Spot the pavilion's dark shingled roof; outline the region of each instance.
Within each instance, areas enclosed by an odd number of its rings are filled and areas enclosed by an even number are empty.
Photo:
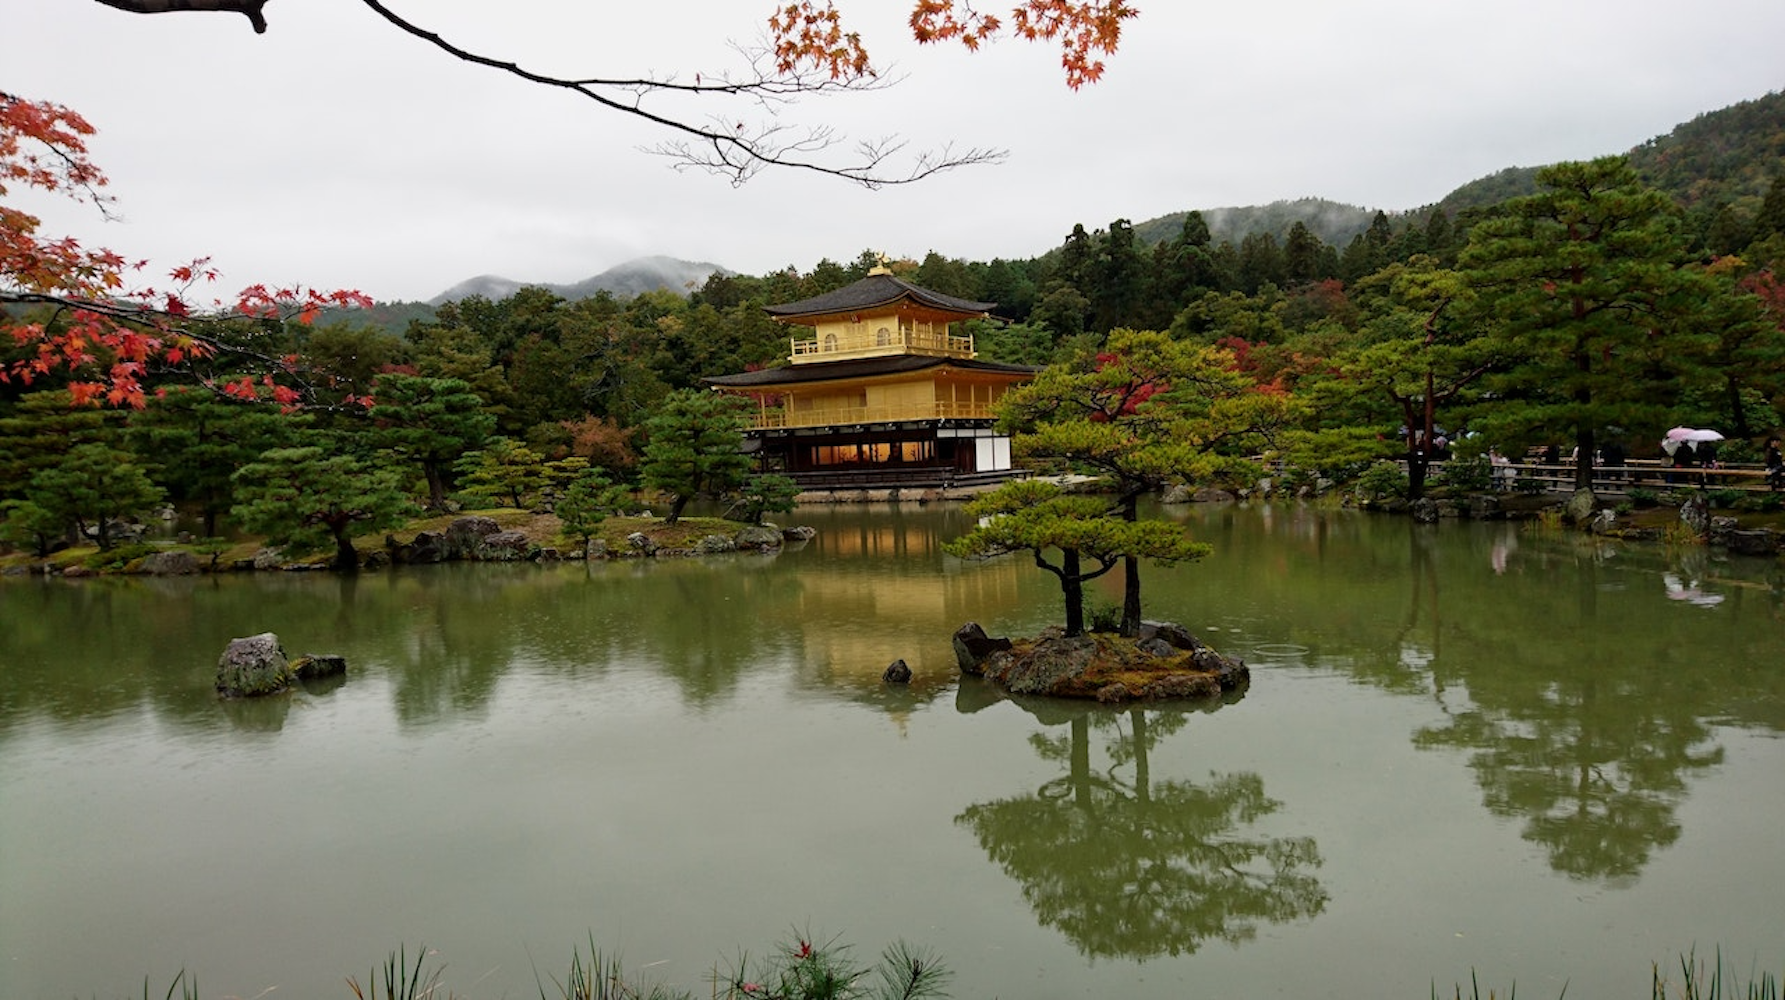
[[[793,317],[863,311],[892,304],[903,298],[909,298],[922,305],[946,311],[977,314],[990,312],[997,303],[970,301],[936,292],[911,284],[889,274],[872,274],[845,287],[811,298],[786,304],[766,306],[765,311],[773,317]]]
[[[730,375],[708,377],[701,380],[711,385],[735,388],[744,388],[907,373],[945,365],[971,371],[1034,375],[1040,368],[964,359],[915,355],[894,356],[786,366]]]

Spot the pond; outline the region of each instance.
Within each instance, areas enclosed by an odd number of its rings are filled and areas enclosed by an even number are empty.
[[[705,993],[712,968],[800,934],[851,943],[862,960],[898,939],[935,949],[955,971],[954,997],[1426,996],[1460,982],[1533,996],[1646,997],[1652,962],[1676,973],[1680,953],[1721,954],[1744,979],[1785,964],[1785,739],[1785,573],[1775,561],[1603,542],[1526,523],[1415,524],[1400,518],[1281,504],[1170,508],[1216,550],[1205,562],[1144,571],[1148,617],[1178,621],[1252,666],[1250,690],[1225,704],[1118,709],[1008,701],[956,672],[949,635],[969,619],[995,634],[1029,634],[1061,618],[1057,584],[1025,559],[961,563],[939,549],[968,525],[957,507],[803,507],[817,539],[773,557],[557,565],[417,567],[347,579],[312,573],[0,582],[0,997],[57,998],[156,995],[184,968],[209,997],[344,997],[395,949],[427,947],[447,989],[462,999],[537,996],[593,945],[651,979]],[[217,656],[230,638],[272,630],[290,651],[344,654],[346,682],[257,702],[219,703],[211,689]],[[888,689],[880,674],[897,657],[914,669],[911,686]],[[1119,572],[1093,584],[1094,602],[1116,603]]]

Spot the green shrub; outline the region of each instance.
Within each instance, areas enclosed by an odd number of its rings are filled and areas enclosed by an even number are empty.
[[[501,502],[490,496],[469,492],[455,492],[448,495],[449,504],[456,504],[459,511],[472,511],[494,509],[504,506]]]
[[[122,569],[134,561],[142,559],[156,552],[161,551],[161,547],[147,543],[138,542],[115,546],[110,549],[97,552],[83,559],[83,564],[88,568],[101,571]]]
[[[1114,633],[1119,631],[1122,614],[1122,607],[1106,602],[1092,602],[1087,609],[1087,626],[1089,631],[1096,633]]]
[[[1765,493],[1750,493],[1745,494],[1735,505],[1736,510],[1760,513],[1770,513],[1785,509],[1785,494],[1773,492]]]
[[[1468,458],[1460,457],[1445,463],[1433,480],[1435,485],[1462,492],[1479,492],[1489,490],[1492,480],[1492,467],[1484,457]]]
[[[1318,478],[1317,473],[1312,470],[1296,466],[1284,465],[1277,471],[1275,489],[1280,493],[1292,494],[1304,487],[1313,488]]]
[[[1354,487],[1359,497],[1368,500],[1380,500],[1405,496],[1409,487],[1408,476],[1397,462],[1380,461],[1371,465],[1357,477]]]
[[[877,965],[871,969],[854,965],[849,947],[832,940],[815,946],[807,936],[800,935],[778,947],[767,960],[755,963],[741,957],[730,974],[714,973],[715,996],[723,1000],[917,1000],[928,997],[943,997],[952,973],[930,952],[898,941],[884,950]]]
[[[1707,490],[1706,498],[1708,503],[1714,508],[1727,510],[1736,508],[1745,495],[1744,491],[1730,488]]]

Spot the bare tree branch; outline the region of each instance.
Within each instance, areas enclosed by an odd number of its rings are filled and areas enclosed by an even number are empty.
[[[729,177],[734,185],[744,183],[764,167],[790,167],[841,178],[870,188],[911,183],[955,167],[1002,161],[1005,152],[976,147],[957,154],[948,146],[912,157],[902,170],[885,169],[906,144],[891,137],[856,144],[855,162],[838,165],[819,158],[842,140],[827,126],[796,127],[772,120],[753,125],[730,115],[712,115],[704,126],[646,109],[644,100],[656,94],[740,98],[764,108],[793,102],[799,96],[880,89],[891,84],[872,74],[847,77],[768,71],[769,54],[742,52],[751,62],[750,76],[705,78],[697,73],[691,84],[667,77],[574,79],[530,71],[516,64],[463,49],[395,14],[379,0],[361,0],[395,27],[461,60],[504,72],[535,84],[575,92],[611,110],[640,118],[684,137],[645,150],[671,159],[676,169],[697,168]]]
[[[267,23],[263,15],[263,8],[267,0],[97,0],[97,2],[117,9],[136,13],[153,14],[184,11],[223,12],[238,12],[247,16],[256,33],[266,33]]]
[[[911,153],[905,141],[892,136],[856,142],[849,152],[839,152],[846,139],[826,125],[792,125],[777,116],[800,97],[881,89],[897,82],[867,71],[834,75],[815,68],[784,70],[766,45],[755,51],[737,48],[749,67],[738,76],[693,74],[692,82],[667,75],[632,78],[564,77],[529,70],[516,63],[462,48],[396,14],[380,0],[363,0],[364,4],[390,24],[461,61],[496,70],[538,85],[577,93],[607,109],[644,120],[677,136],[642,151],[668,158],[675,169],[693,168],[722,175],[738,186],[766,167],[794,168],[839,178],[870,188],[912,183],[960,166],[1000,162],[1007,156],[1003,150],[973,147],[958,152],[951,146]],[[262,10],[268,0],[96,0],[115,9],[148,14],[182,11],[234,11],[248,16],[257,33],[267,30]],[[672,97],[748,106],[747,115],[729,110],[706,114],[704,121],[647,107],[648,99]]]

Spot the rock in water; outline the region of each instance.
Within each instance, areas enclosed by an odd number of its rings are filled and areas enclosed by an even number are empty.
[[[337,654],[306,654],[301,656],[291,664],[294,675],[301,680],[321,679],[343,675],[347,672],[347,665],[344,657]]]
[[[995,652],[1008,651],[1013,647],[1009,638],[990,638],[977,622],[967,622],[954,633],[952,641],[961,672],[976,676],[982,674],[984,661]]]
[[[287,691],[296,677],[276,634],[268,632],[249,637],[232,639],[220,657],[217,668],[216,689],[224,697],[256,697]]]

